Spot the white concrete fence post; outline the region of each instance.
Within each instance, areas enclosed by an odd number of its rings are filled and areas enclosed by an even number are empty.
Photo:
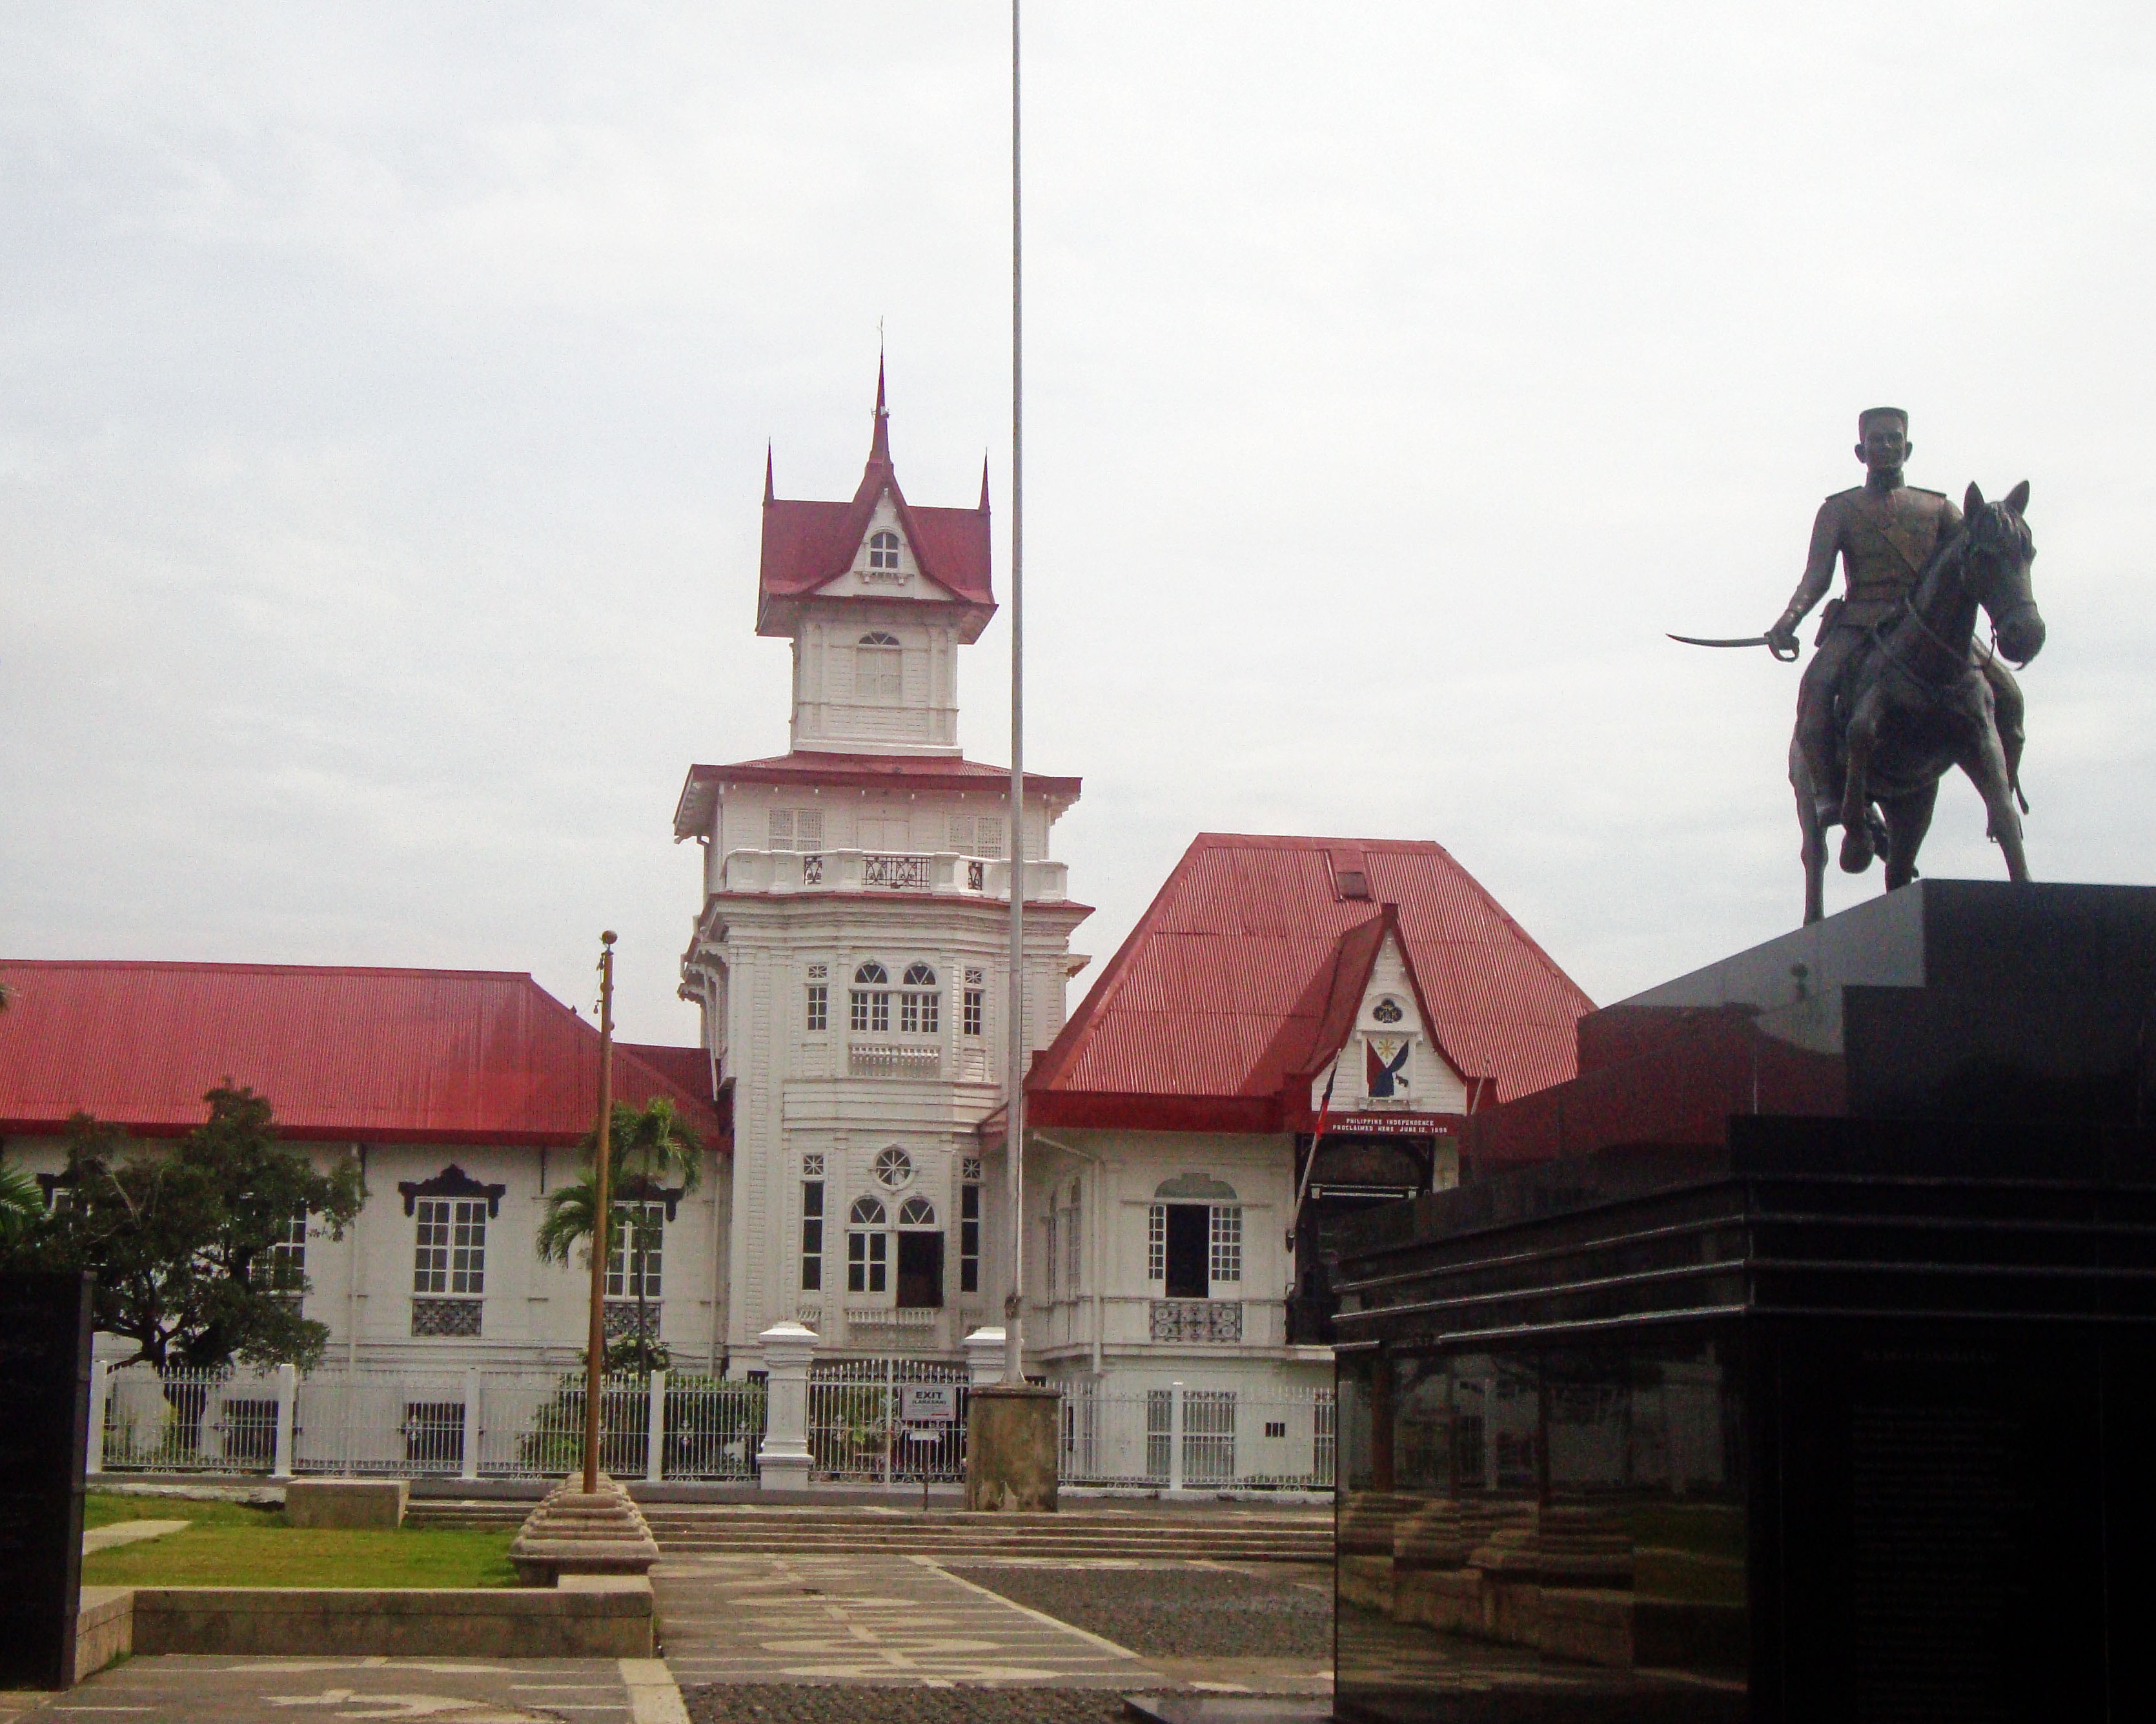
[[[1171,1495],[1181,1493],[1184,1489],[1184,1437],[1186,1421],[1185,1390],[1183,1383],[1178,1380],[1171,1384],[1169,1480],[1168,1487]]]
[[[277,1367],[276,1414],[273,1456],[273,1478],[289,1480],[293,1472],[293,1444],[296,1392],[296,1371],[294,1365],[287,1363]]]
[[[969,1388],[992,1387],[1001,1382],[1004,1360],[1005,1331],[1002,1325],[978,1328],[964,1337],[963,1345],[968,1365]]]
[[[644,1482],[654,1485],[662,1482],[665,1440],[665,1412],[668,1372],[663,1369],[649,1372],[647,1453]]]
[[[813,1461],[808,1444],[810,1369],[818,1339],[815,1333],[796,1321],[784,1320],[765,1330],[759,1337],[767,1376],[767,1423],[759,1459],[759,1485],[762,1490],[806,1490]]]
[[[460,1480],[475,1482],[478,1478],[482,1428],[480,1414],[481,1377],[476,1369],[465,1371],[460,1447]]]
[[[101,1474],[104,1469],[110,1392],[110,1367],[107,1361],[93,1360],[91,1368],[88,1423],[85,1448],[85,1471],[91,1474]]]

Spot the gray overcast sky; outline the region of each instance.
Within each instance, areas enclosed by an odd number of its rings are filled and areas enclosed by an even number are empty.
[[[1754,633],[1786,600],[1820,497],[1856,481],[1854,413],[1881,400],[1913,411],[1914,482],[1997,492],[2027,476],[2050,646],[2028,672],[2031,862],[2041,877],[2151,881],[2152,602],[2156,15],[2146,5],[1034,5],[1028,36],[1029,763],[1086,780],[1058,844],[1095,915],[1077,943],[1104,960],[1197,829],[1438,838],[1604,1001],[1793,925],[1800,889],[1783,761],[1796,674],[1758,654],[1687,651],[1661,632]],[[915,501],[970,503],[988,453],[1004,591],[1009,513],[1007,13],[998,4],[727,6],[62,5],[0,16],[0,953],[528,968],[565,1000],[588,1001],[597,930],[621,929],[624,1032],[688,1042],[695,1017],[671,993],[698,884],[668,825],[685,766],[784,749],[788,651],[752,630],[764,443],[784,496],[850,496],[865,452],[880,317],[888,327],[895,455]],[[1008,629],[999,618],[962,668],[967,753],[1006,760]],[[1922,861],[1928,874],[1998,874],[1974,792],[1954,781]]]

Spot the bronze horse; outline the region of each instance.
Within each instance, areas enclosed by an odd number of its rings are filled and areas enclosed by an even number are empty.
[[[1840,867],[1861,873],[1880,854],[1889,891],[1917,878],[1915,858],[1933,818],[1939,780],[1950,766],[1959,766],[1985,800],[1991,836],[2004,851],[2010,879],[2027,880],[2015,766],[2007,760],[1996,727],[1994,697],[1974,638],[1979,606],[1989,615],[1998,651],[2018,668],[2034,658],[2045,642],[2045,626],[2032,594],[2030,569],[2035,550],[2023,515],[2030,492],[2025,480],[1999,502],[1988,503],[1974,482],[1965,495],[1964,529],[1933,552],[1904,607],[1872,628],[1871,639],[1852,661],[1835,702],[1837,757],[1842,773],[1838,818],[1823,811],[1801,749],[1792,743],[1789,771],[1799,808],[1805,883],[1804,922],[1822,918],[1826,826],[1841,824]]]

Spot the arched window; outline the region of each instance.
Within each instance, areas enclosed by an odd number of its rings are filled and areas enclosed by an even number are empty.
[[[940,995],[936,991],[937,981],[936,972],[927,963],[917,961],[909,965],[904,974],[902,986],[907,991],[901,994],[901,1030],[910,1033],[934,1034],[940,1028]]]
[[[850,998],[850,1028],[855,1032],[887,1032],[890,1029],[891,1007],[887,971],[880,964],[871,960],[858,966]]]
[[[898,1215],[898,1225],[902,1227],[934,1227],[937,1223],[933,1205],[927,1198],[916,1196],[907,1199],[901,1207]]]
[[[850,1293],[882,1294],[888,1289],[889,1234],[885,1230],[887,1214],[881,1202],[870,1196],[857,1199],[851,1207],[847,1241],[848,1254],[847,1287]]]
[[[870,540],[870,568],[875,571],[896,572],[900,569],[900,539],[893,531],[883,530],[872,534]]]
[[[864,646],[875,647],[898,647],[901,643],[896,636],[887,631],[875,630],[864,635],[860,639],[860,644]]]
[[[909,1183],[913,1175],[914,1168],[910,1155],[901,1148],[893,1145],[878,1151],[872,1162],[872,1177],[887,1190],[896,1190]]]

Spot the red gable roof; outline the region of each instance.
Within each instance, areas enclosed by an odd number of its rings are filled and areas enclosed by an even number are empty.
[[[1307,1106],[1307,1081],[1342,1046],[1386,934],[1398,935],[1431,1035],[1473,1090],[1485,1083],[1506,1099],[1571,1077],[1575,1063],[1573,1024],[1593,1004],[1448,852],[1434,842],[1199,834],[1055,1043],[1037,1057],[1026,1085],[1029,1119],[1039,1124],[1152,1124],[1160,1129],[1278,1131]]]
[[[871,450],[855,496],[848,502],[779,500],[774,496],[772,465],[767,453],[757,627],[760,635],[788,635],[798,624],[800,601],[844,575],[852,566],[880,498],[888,492],[921,574],[948,595],[945,600],[907,601],[959,606],[963,641],[975,641],[996,609],[992,589],[988,501],[985,465],[979,503],[976,508],[915,507],[904,497],[889,453],[883,372],[880,363]]]
[[[905,756],[812,751],[721,765],[691,765],[675,815],[674,830],[677,841],[709,832],[718,791],[724,786],[738,784],[788,785],[821,788],[884,788],[940,792],[1008,792],[1010,769],[950,757]],[[1080,798],[1082,780],[1027,772],[1024,781],[1027,797],[1066,805]]]
[[[0,1134],[54,1133],[78,1109],[143,1135],[177,1135],[203,1122],[205,1092],[229,1078],[267,1097],[286,1138],[529,1145],[572,1145],[593,1127],[597,1109],[598,1031],[521,973],[181,963],[0,960],[0,975],[15,996],[0,1018]],[[614,1093],[633,1106],[663,1094],[708,1147],[730,1149],[728,1122],[708,1097],[708,1078],[692,1090],[631,1050],[616,1047]]]

